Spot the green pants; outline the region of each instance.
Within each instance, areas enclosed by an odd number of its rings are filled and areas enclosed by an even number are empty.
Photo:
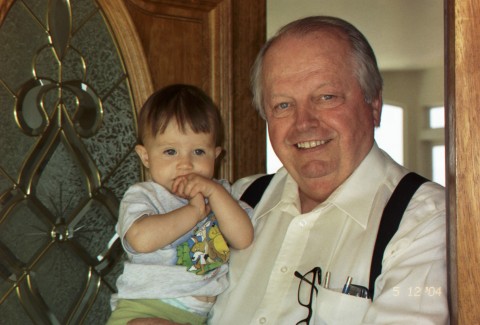
[[[129,321],[136,318],[146,318],[151,317],[160,318],[176,322],[181,324],[202,325],[206,324],[207,318],[178,308],[170,305],[159,300],[149,299],[141,299],[129,300],[125,299],[123,300],[119,300],[116,308],[112,313],[106,325],[125,325]]]

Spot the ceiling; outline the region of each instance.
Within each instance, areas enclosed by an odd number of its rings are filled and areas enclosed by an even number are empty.
[[[436,68],[443,66],[444,49],[443,42],[444,35],[443,26],[443,0],[267,0],[267,32],[268,36],[272,35],[279,27],[297,18],[313,15],[328,15],[340,17],[354,24],[367,38],[375,51],[380,69],[384,71],[393,70],[410,70]]]

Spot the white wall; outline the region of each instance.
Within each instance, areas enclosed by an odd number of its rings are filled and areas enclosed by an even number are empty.
[[[404,165],[408,168],[430,177],[429,161],[423,159],[425,149],[417,139],[419,139],[420,131],[427,126],[426,113],[426,108],[433,106],[441,106],[444,102],[444,76],[443,67],[422,70],[404,71],[383,71],[384,85],[383,97],[385,103],[401,106],[405,109],[405,127],[404,131],[405,153],[405,158]]]

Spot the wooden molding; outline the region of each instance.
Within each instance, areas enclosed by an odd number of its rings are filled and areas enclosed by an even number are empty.
[[[111,27],[117,43],[120,48],[120,55],[122,56],[132,89],[135,107],[138,112],[146,100],[153,92],[153,86],[149,67],[138,35],[135,27],[125,6],[122,1],[97,0],[106,16],[107,20]]]
[[[449,277],[449,285],[451,324],[480,324],[480,314],[476,311],[478,298],[477,292],[480,285],[480,191],[478,185],[480,178],[480,111],[480,75],[479,71],[480,49],[478,14],[480,10],[480,3],[476,0],[446,0],[446,83],[447,133],[446,137],[447,151],[447,194]]]

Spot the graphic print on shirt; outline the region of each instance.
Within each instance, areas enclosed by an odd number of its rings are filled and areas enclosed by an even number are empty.
[[[203,275],[217,268],[229,261],[230,251],[226,242],[218,227],[218,223],[213,213],[210,213],[202,224],[194,230],[193,235],[186,241],[177,246],[177,265],[182,265],[186,267],[187,271],[195,273],[199,275]]]

